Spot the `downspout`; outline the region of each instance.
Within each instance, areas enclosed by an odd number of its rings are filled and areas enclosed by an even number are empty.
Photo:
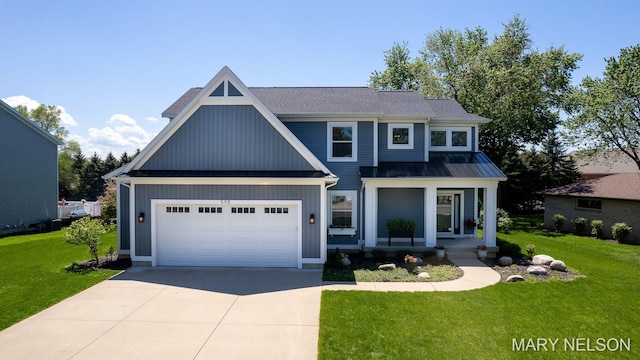
[[[364,194],[365,184],[363,180],[360,191],[359,211],[358,215],[359,219],[359,240],[358,240],[361,246],[361,251],[364,252],[364,245],[365,243],[363,237],[364,227],[363,229],[364,223],[363,217],[364,201]]]

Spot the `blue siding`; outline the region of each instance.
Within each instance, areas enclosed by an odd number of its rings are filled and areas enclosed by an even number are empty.
[[[279,185],[261,186],[221,185],[135,185],[135,198],[136,204],[135,215],[142,211],[146,214],[151,214],[151,199],[186,199],[209,200],[223,199],[240,200],[302,200],[302,258],[320,258],[321,232],[326,230],[320,228],[319,224],[322,214],[320,210],[321,192],[320,186]],[[146,221],[142,223],[135,223],[136,244],[135,251],[137,256],[151,256],[151,233],[152,221]],[[305,220],[311,213],[315,214],[317,224],[310,224]]]
[[[11,113],[0,106],[0,199],[4,205],[0,209],[0,230],[7,225],[32,224],[38,223],[44,219],[57,219],[58,176],[57,171],[57,145],[40,133],[18,119]]]
[[[467,219],[473,218],[474,214],[474,205],[476,202],[474,198],[474,189],[464,189],[464,203],[463,207],[464,211],[464,216],[463,221]],[[464,231],[465,234],[473,234],[475,229],[467,229],[465,226]]]
[[[119,199],[118,199],[120,206],[118,216],[118,228],[120,236],[120,249],[125,250],[130,250],[130,211],[129,202],[130,192],[128,187],[121,184],[120,189]]]
[[[424,189],[420,188],[413,189],[411,188],[380,188],[378,191],[378,237],[387,237],[388,233],[386,223],[388,219],[410,219],[416,222],[417,226],[413,237],[424,237]]]
[[[327,161],[327,122],[285,122],[285,124],[324,165],[340,178],[338,184],[331,190],[360,190],[361,184],[359,170],[360,166],[373,166],[373,122],[369,121],[362,121],[358,123],[358,162],[331,162]]]
[[[246,105],[230,106],[201,106],[141,168],[143,170],[307,170],[315,170],[268,122],[253,106]]]
[[[424,161],[425,137],[425,125],[422,123],[416,123],[413,125],[414,131],[414,145],[413,149],[388,149],[388,123],[378,123],[378,134],[379,162],[420,162]]]

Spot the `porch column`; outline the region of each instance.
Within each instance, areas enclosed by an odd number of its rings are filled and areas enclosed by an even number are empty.
[[[377,240],[377,193],[377,187],[375,187],[365,184],[365,195],[364,193],[365,201],[364,231],[365,239],[365,247],[375,247]]]
[[[425,228],[425,247],[432,247],[436,245],[437,237],[437,187],[433,186],[425,187],[425,209],[424,213],[425,219],[424,218]]]
[[[484,193],[484,213],[483,220],[484,218],[483,231],[483,239],[486,246],[491,247],[496,246],[496,233],[497,225],[496,221],[497,211],[497,184],[496,186],[486,187]]]

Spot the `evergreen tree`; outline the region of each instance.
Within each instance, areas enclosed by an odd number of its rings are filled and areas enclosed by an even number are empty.
[[[566,149],[557,132],[550,130],[544,144],[543,157],[543,164],[540,170],[541,175],[546,188],[552,188],[573,183],[580,181],[582,177],[574,159],[567,156]]]

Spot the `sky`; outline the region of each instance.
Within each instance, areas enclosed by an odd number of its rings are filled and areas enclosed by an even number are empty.
[[[69,132],[69,138],[79,142],[85,155],[96,153],[102,157],[111,151],[116,157],[143,148],[168,122],[160,114],[189,88],[205,85],[223,66],[227,66],[248,86],[367,86],[371,72],[384,70],[384,52],[396,43],[407,42],[412,56],[418,56],[427,35],[441,29],[485,28],[491,38],[502,33],[503,25],[518,15],[527,22],[534,47],[541,51],[562,46],[569,52],[584,55],[572,77],[576,85],[586,76],[602,77],[607,58],[618,56],[620,49],[640,43],[640,1],[573,1],[525,0],[448,1],[348,1],[277,1],[159,0],[61,1],[0,0],[0,99],[13,106],[47,104],[61,107],[63,124]]]

